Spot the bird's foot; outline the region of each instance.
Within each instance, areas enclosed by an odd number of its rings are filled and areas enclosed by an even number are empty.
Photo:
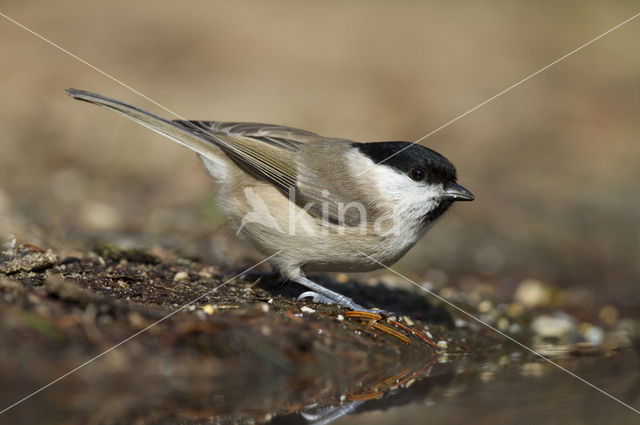
[[[390,316],[395,314],[379,309],[368,309],[354,302],[351,298],[338,294],[340,298],[331,298],[325,295],[312,291],[306,291],[299,295],[297,299],[298,301],[309,300],[313,302],[325,304],[337,304],[349,310]]]
[[[406,343],[410,342],[409,338],[396,328],[409,333],[437,350],[437,344],[433,341],[428,336],[414,328],[406,325],[402,323],[397,319],[398,315],[387,311],[376,309],[368,309],[356,303],[350,298],[322,286],[305,277],[300,277],[292,280],[310,289],[299,296],[297,300],[303,300],[308,298],[315,302],[327,304],[337,304],[347,309],[345,313],[347,317],[365,320],[369,322],[371,326],[396,338],[401,340]]]

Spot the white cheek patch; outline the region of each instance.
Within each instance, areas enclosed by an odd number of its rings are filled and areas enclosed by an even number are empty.
[[[438,206],[443,193],[443,188],[441,184],[427,184],[413,180],[408,176],[383,163],[377,165],[369,158],[361,154],[356,147],[347,152],[352,175],[363,170],[367,170],[365,177],[369,183],[368,187],[374,186],[378,191],[378,195],[381,201],[391,208],[393,215],[399,219],[410,220],[421,220],[427,214]],[[363,179],[363,175],[358,178]]]

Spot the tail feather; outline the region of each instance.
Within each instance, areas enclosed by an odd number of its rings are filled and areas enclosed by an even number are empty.
[[[65,91],[73,98],[91,103],[113,110],[142,125],[184,146],[207,158],[218,156],[220,152],[216,146],[212,143],[211,137],[205,137],[194,132],[191,132],[183,126],[177,124],[144,110],[117,100],[94,93],[70,88]]]

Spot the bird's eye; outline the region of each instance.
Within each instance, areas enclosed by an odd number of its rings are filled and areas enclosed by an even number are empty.
[[[424,169],[420,168],[414,168],[410,171],[409,175],[412,180],[416,181],[422,181],[426,177],[426,173]]]

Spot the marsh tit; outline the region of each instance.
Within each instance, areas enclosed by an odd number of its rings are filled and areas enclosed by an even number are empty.
[[[356,272],[370,271],[393,264],[405,254],[455,201],[470,201],[475,198],[468,190],[457,184],[455,168],[444,156],[426,147],[406,142],[361,143],[343,139],[323,137],[309,131],[269,124],[201,121],[167,120],[131,105],[90,92],[68,89],[69,96],[113,110],[196,152],[217,184],[219,205],[238,230],[238,235],[247,240],[265,255],[272,255],[270,265],[285,278],[307,287],[315,301],[339,304],[349,309],[366,310],[351,299],[312,281],[304,275],[311,271]]]

